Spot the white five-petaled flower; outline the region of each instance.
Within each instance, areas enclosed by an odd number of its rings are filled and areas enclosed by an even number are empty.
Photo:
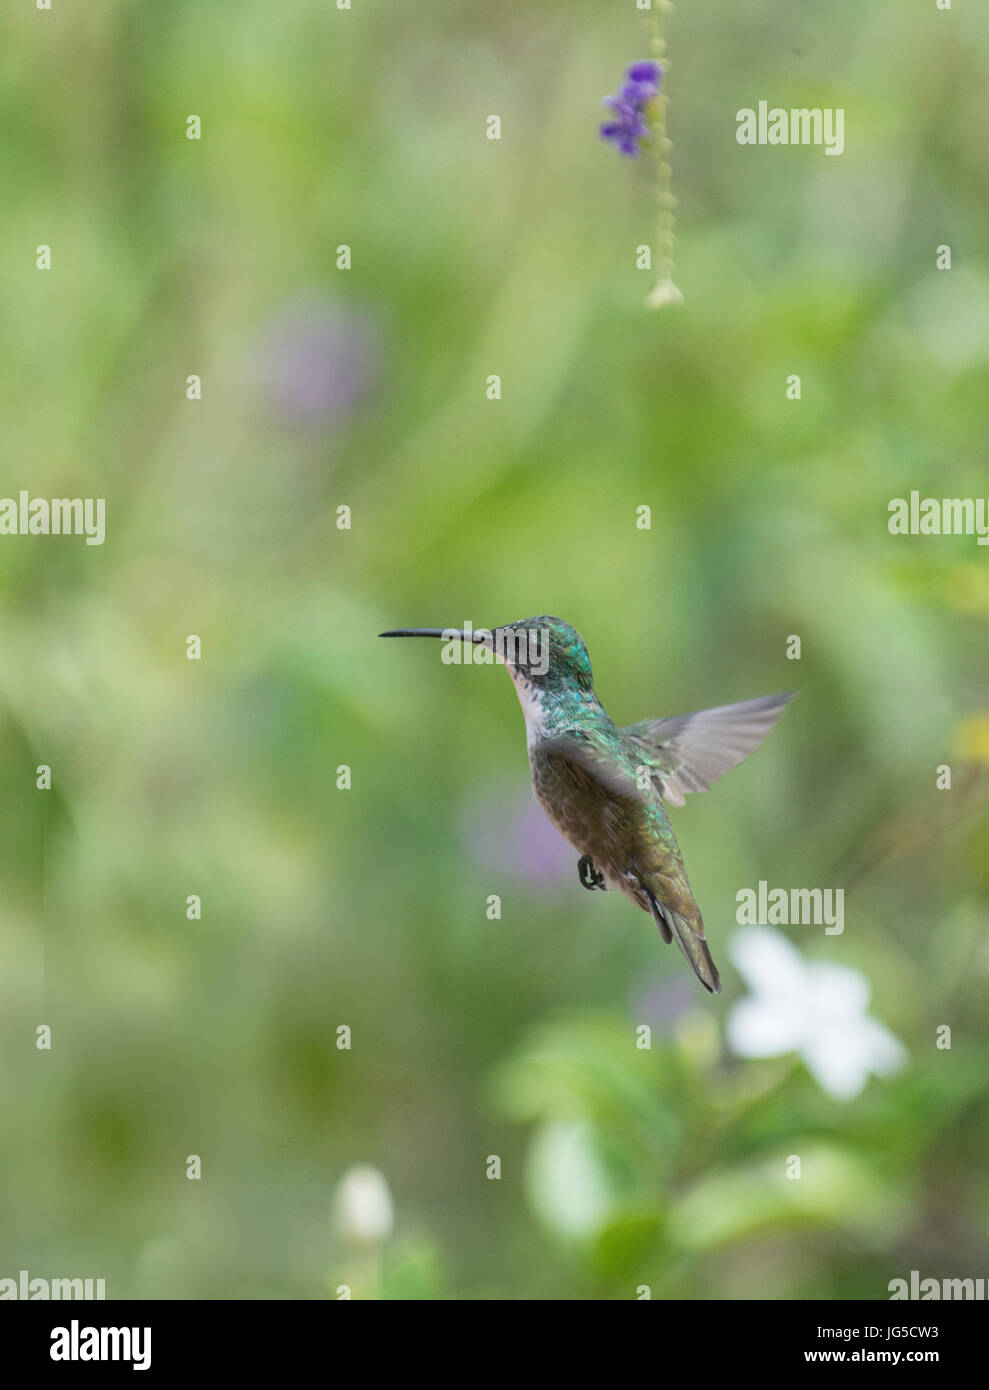
[[[736,933],[729,952],[752,993],[734,1007],[725,1025],[728,1044],[737,1055],[752,1058],[774,1057],[796,1051],[821,1087],[838,1100],[849,1100],[860,1094],[870,1074],[886,1076],[898,1070],[906,1059],[906,1049],[886,1027],[866,1012],[871,991],[868,979],[856,969],[824,962],[807,962],[785,936],[765,926],[753,926]]]

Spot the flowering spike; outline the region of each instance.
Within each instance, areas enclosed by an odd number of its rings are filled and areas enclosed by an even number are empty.
[[[672,144],[667,135],[666,120],[668,99],[664,93],[655,102],[654,146],[656,153],[657,172],[656,176],[657,204],[656,261],[657,281],[645,302],[647,308],[657,308],[683,303],[683,296],[673,282],[673,258],[675,217],[674,210],[676,203],[672,193],[672,170],[670,159]],[[646,21],[656,65],[669,66],[666,54],[665,23],[666,15],[674,8],[670,0],[657,0],[656,8]]]
[[[655,7],[646,21],[653,58],[633,62],[626,71],[624,83],[619,91],[604,100],[615,116],[600,126],[600,135],[626,157],[636,158],[642,153],[644,141],[655,161],[655,183],[657,198],[656,249],[656,282],[645,302],[647,307],[654,308],[682,303],[684,298],[672,280],[676,199],[672,195],[671,143],[666,132],[667,96],[659,91],[668,67],[664,29],[666,14],[674,8],[670,0],[655,0]]]
[[[613,110],[617,119],[603,123],[600,127],[601,137],[614,144],[623,155],[635,158],[641,153],[640,141],[651,136],[645,118],[649,106],[657,97],[664,70],[657,62],[647,60],[632,64],[627,70],[625,82],[619,92],[605,99],[605,103]]]

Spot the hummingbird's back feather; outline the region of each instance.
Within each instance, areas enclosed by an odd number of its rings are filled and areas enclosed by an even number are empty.
[[[663,799],[673,805],[682,806],[688,793],[704,791],[723,774],[740,763],[760,745],[797,692],[789,692],[694,712],[683,716],[641,721],[622,730],[639,751],[643,762],[653,770],[653,779]]]

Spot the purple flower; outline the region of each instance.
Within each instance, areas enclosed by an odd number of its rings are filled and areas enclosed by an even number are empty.
[[[656,61],[646,60],[631,65],[627,71],[627,76],[631,82],[648,84],[654,87],[657,91],[663,75],[663,69]]]
[[[472,860],[488,873],[507,874],[539,892],[547,893],[558,892],[560,883],[569,882],[574,871],[573,850],[551,824],[530,795],[520,795],[513,789],[497,787],[468,799],[462,810],[461,831],[464,844]]]
[[[283,305],[266,324],[255,352],[257,382],[270,408],[287,425],[304,428],[325,427],[345,423],[373,393],[380,375],[381,353],[378,325],[373,314],[358,304],[311,292]]]
[[[622,103],[635,107],[642,108],[657,95],[658,90],[654,85],[638,82],[629,82],[622,87],[620,99]]]
[[[636,158],[640,153],[639,140],[649,132],[640,112],[637,108],[617,97],[607,99],[607,104],[612,107],[618,117],[617,120],[603,123],[600,127],[600,134],[606,140],[614,143],[623,155]]]
[[[612,143],[626,156],[637,157],[640,152],[640,140],[651,134],[644,118],[646,107],[658,94],[663,71],[659,64],[648,60],[632,64],[626,71],[626,80],[620,92],[605,99],[605,103],[614,111],[617,119],[603,123],[600,128],[601,137]]]
[[[635,987],[632,992],[630,1002],[630,1012],[634,1021],[649,1023],[659,1035],[666,1037],[672,1037],[680,1021],[695,1008],[697,1001],[692,983],[688,978],[685,982],[679,975],[662,980],[653,980]]]

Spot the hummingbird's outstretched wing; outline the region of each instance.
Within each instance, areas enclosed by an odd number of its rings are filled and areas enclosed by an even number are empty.
[[[684,804],[686,794],[707,790],[712,783],[743,760],[759,746],[797,692],[788,692],[663,719],[642,721],[621,730],[642,753],[644,763],[654,769],[653,779],[664,800],[679,807]]]

